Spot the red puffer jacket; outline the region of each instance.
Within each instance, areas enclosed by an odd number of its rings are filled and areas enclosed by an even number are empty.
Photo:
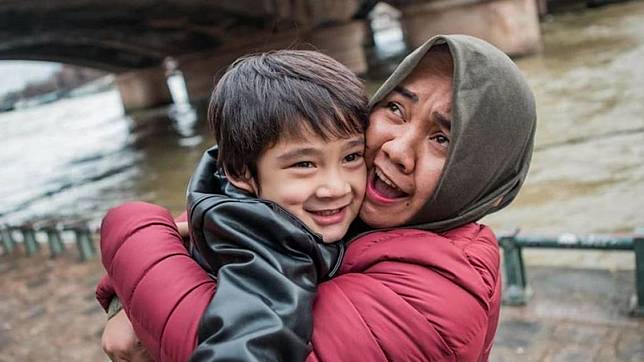
[[[501,281],[499,275],[499,254],[496,240],[490,229],[478,224],[471,223],[439,235],[426,231],[407,229],[372,233],[355,240],[349,247],[338,276],[332,280],[320,285],[314,309],[313,353],[308,357],[310,361],[486,361],[490,352],[499,317]]]
[[[445,361],[486,361],[489,354],[498,322],[500,303],[499,253],[496,239],[490,229],[478,224],[471,223],[440,234],[420,230],[406,229],[371,233],[354,240],[348,248],[340,272],[335,278],[319,285],[318,294],[314,307],[313,350],[308,361],[406,361],[410,360]],[[107,215],[102,228],[103,262],[111,280],[103,279],[96,293],[104,307],[113,296],[110,281],[119,295],[137,334],[156,360],[165,361],[185,361],[196,346],[198,321],[214,292],[214,283],[185,252],[171,217],[165,209],[137,202],[115,209]]]

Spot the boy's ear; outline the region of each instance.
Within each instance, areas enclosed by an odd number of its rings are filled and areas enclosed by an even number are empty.
[[[225,169],[224,172],[226,176],[230,183],[236,187],[254,195],[258,195],[258,188],[254,179],[250,174],[249,170],[246,170],[243,178],[237,177],[232,177]]]

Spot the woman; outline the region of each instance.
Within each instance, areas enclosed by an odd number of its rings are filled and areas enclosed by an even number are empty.
[[[497,242],[491,230],[475,221],[508,205],[515,197],[526,175],[531,155],[536,121],[533,96],[516,66],[501,51],[478,39],[460,35],[434,37],[407,57],[374,96],[366,137],[369,173],[366,197],[360,212],[362,232],[351,240],[339,271],[334,278],[319,285],[318,294],[313,310],[314,326],[310,360],[449,360],[468,361],[487,360],[498,322],[500,303],[499,255]],[[143,216],[131,213],[122,217],[130,224],[110,227],[122,228],[124,235],[133,235],[132,245],[154,238],[155,260],[171,260],[184,279],[171,282],[173,295],[182,294],[182,300],[133,299],[130,316],[147,348],[159,349],[154,353],[170,360],[186,359],[196,345],[195,359],[206,359],[213,354],[207,339],[218,321],[209,319],[207,304],[214,292],[214,285],[193,260],[179,256],[181,241],[169,213],[149,208]],[[139,281],[154,283],[154,270],[131,258],[120,262],[128,271],[128,277],[113,283],[130,284],[133,293]],[[155,303],[166,305],[161,312],[167,316],[161,326],[146,325],[151,313],[148,307]],[[116,334],[107,330],[104,339],[108,352],[116,352],[109,339]],[[120,323],[115,329],[124,330]]]

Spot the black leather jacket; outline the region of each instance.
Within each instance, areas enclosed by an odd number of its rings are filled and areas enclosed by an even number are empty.
[[[298,219],[274,203],[252,197],[230,184],[216,166],[217,150],[216,146],[205,153],[188,187],[188,208],[192,242],[196,258],[204,267],[217,275],[217,289],[211,302],[201,319],[199,330],[199,344],[190,361],[304,361],[310,350],[309,343],[312,331],[312,305],[318,283],[334,272],[339,265],[344,248],[343,243],[323,244],[320,236],[311,231]]]

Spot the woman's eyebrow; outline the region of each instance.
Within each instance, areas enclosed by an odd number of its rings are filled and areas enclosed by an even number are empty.
[[[432,117],[435,123],[439,125],[440,127],[445,129],[449,131],[451,131],[451,125],[452,121],[451,121],[450,117],[443,113],[441,112],[435,111],[432,113]]]
[[[394,91],[409,99],[414,102],[418,102],[419,98],[418,97],[415,93],[408,89],[402,86],[398,85],[392,90]]]

